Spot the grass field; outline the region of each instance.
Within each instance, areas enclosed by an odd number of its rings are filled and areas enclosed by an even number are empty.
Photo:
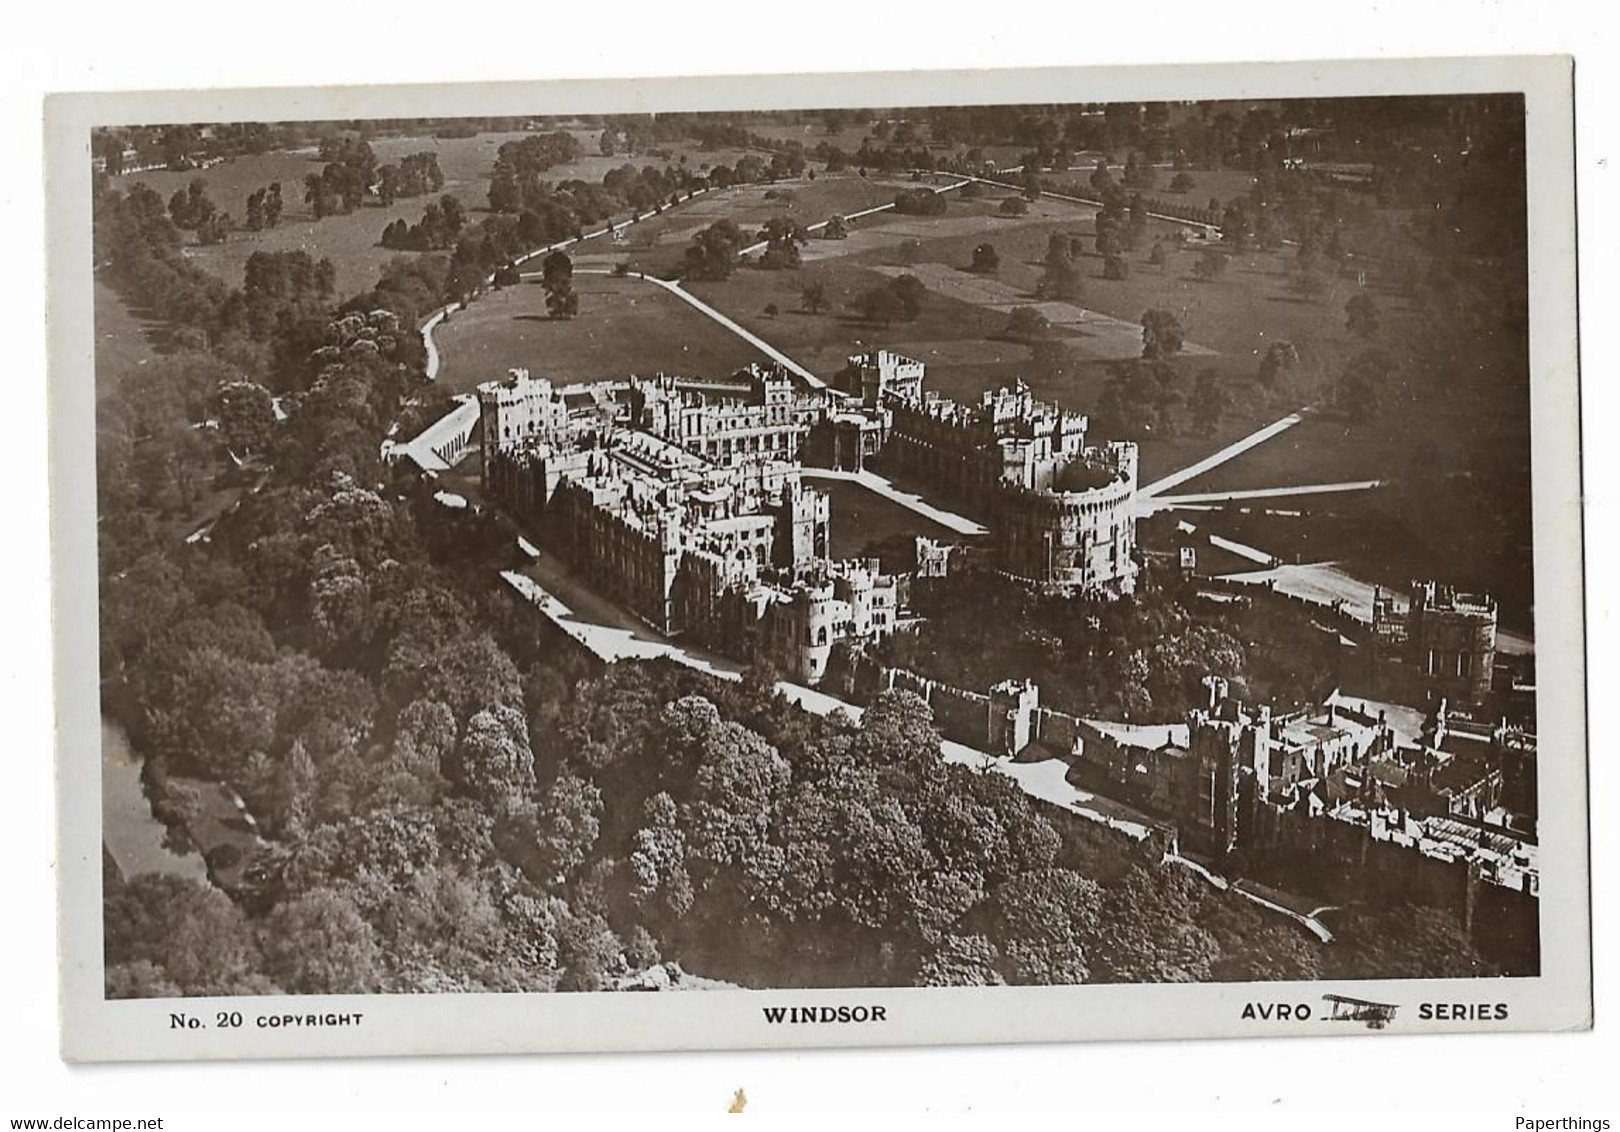
[[[666,276],[678,272],[687,246],[698,232],[723,218],[735,222],[752,242],[763,225],[772,218],[786,215],[807,226],[820,223],[835,214],[845,215],[891,202],[906,182],[857,177],[852,174],[736,187],[708,192],[662,214],[649,217],[625,231],[623,244],[596,242],[580,250],[575,262],[597,265],[623,262],[632,268]],[[860,220],[861,227],[884,224],[887,213]],[[821,242],[816,240],[805,253],[808,259]]]
[[[162,325],[154,320],[140,316],[107,284],[97,281],[94,291],[94,369],[99,397],[113,389],[121,375],[148,363],[159,354],[158,346],[165,334]]]
[[[830,497],[830,548],[834,559],[863,556],[873,544],[920,535],[941,539],[955,539],[948,529],[850,480],[821,479],[812,477],[806,483]]]
[[[441,194],[398,201],[390,207],[366,206],[352,213],[315,220],[304,200],[303,178],[324,168],[313,150],[239,157],[205,170],[189,172],[156,171],[130,175],[118,181],[124,189],[143,181],[167,200],[174,192],[201,178],[216,205],[242,222],[247,194],[276,180],[283,184],[284,212],[277,228],[260,232],[234,231],[222,245],[187,247],[185,255],[234,286],[240,284],[243,264],[254,251],[307,250],[313,257],[330,257],[337,268],[338,295],[347,296],[372,286],[384,264],[401,253],[378,245],[383,228],[394,220],[419,221],[427,202],[439,195],[452,194],[467,207],[475,224],[487,210],[488,179],[500,144],[528,135],[517,133],[484,133],[470,138],[382,137],[371,140],[379,164],[394,162],[409,153],[435,151],[445,182]],[[580,159],[547,171],[547,180],[581,179],[598,183],[609,170],[625,164],[663,166],[665,159],[644,154],[600,156],[597,130],[573,130],[586,150]],[[742,150],[703,151],[694,143],[668,147],[676,163],[684,156],[689,167],[702,171],[712,164],[735,162]]]
[[[543,288],[532,282],[488,293],[441,325],[435,337],[444,358],[438,382],[448,391],[463,391],[505,375],[507,369],[520,366],[557,381],[576,381],[662,372],[699,376],[723,376],[764,357],[743,341],[669,293],[640,279],[576,274],[575,289],[581,304],[577,318],[553,321],[546,316]]]
[[[751,127],[751,132],[769,139],[800,142],[809,150],[824,142],[852,154],[860,148],[864,139],[870,137],[874,121],[844,126],[829,134],[821,123],[806,123],[798,125],[780,125],[766,124]],[[883,144],[874,140],[875,145]]]

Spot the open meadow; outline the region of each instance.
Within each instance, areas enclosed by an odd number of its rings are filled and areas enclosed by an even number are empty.
[[[429,201],[451,194],[467,207],[470,224],[476,224],[487,211],[489,180],[500,145],[529,136],[526,132],[492,132],[464,138],[385,136],[369,139],[380,166],[417,152],[434,151],[446,182],[439,193],[400,200],[388,207],[370,203],[348,214],[328,216],[317,222],[304,199],[303,178],[324,168],[313,148],[234,158],[206,169],[186,172],[150,171],[117,179],[124,189],[143,181],[166,199],[196,179],[205,183],[210,199],[239,223],[244,219],[246,195],[276,180],[282,183],[285,208],[277,228],[260,231],[233,230],[222,245],[188,246],[184,254],[233,286],[240,285],[243,265],[254,251],[306,250],[313,258],[330,257],[337,269],[337,293],[344,296],[372,287],[386,262],[403,253],[380,247],[382,229],[398,218],[415,224]],[[599,130],[572,130],[586,151],[579,159],[547,170],[546,179],[557,182],[576,178],[598,184],[608,171],[626,164],[640,166],[684,162],[699,172],[715,164],[735,162],[743,150],[705,150],[693,142],[658,147],[671,158],[643,154],[604,156],[599,153]]]
[[[93,362],[99,396],[104,396],[113,388],[120,377],[131,370],[149,364],[159,353],[167,332],[160,322],[142,316],[105,282],[99,280],[95,283],[93,305],[94,331]]]
[[[578,273],[573,279],[580,312],[573,319],[553,319],[547,316],[543,288],[534,281],[487,293],[443,322],[434,335],[443,359],[438,381],[447,392],[467,391],[481,382],[502,378],[511,367],[527,367],[533,374],[562,382],[663,373],[711,377],[726,376],[751,362],[766,360],[757,350],[676,297],[644,280]]]

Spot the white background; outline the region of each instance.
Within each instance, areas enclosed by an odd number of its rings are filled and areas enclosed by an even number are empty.
[[[1436,1124],[1513,1129],[1517,1117],[1619,1117],[1612,968],[1616,905],[1612,700],[1616,674],[1615,514],[1617,498],[1615,280],[1620,238],[1614,215],[1620,63],[1608,4],[1542,2],[1191,2],[966,4],[849,2],[563,5],[553,1],[462,3],[138,3],[110,6],[50,1],[17,6],[4,17],[0,77],[5,92],[0,203],[4,240],[4,445],[3,653],[0,657],[0,953],[0,1129],[19,1116],[166,1116],[165,1128],[396,1127],[545,1127],[582,1115],[721,1113],[740,1087],[753,1114],[1047,1112],[1069,1124],[1157,1127],[1182,1114],[1218,1128]],[[938,1050],[67,1067],[57,1059],[44,352],[40,99],[45,91],[810,71],[1500,54],[1569,53],[1576,55],[1588,552],[1597,1031],[1572,1035],[1128,1044]]]

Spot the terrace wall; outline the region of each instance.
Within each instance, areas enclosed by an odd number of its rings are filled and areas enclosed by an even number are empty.
[[[1243,852],[1245,871],[1297,886],[1333,904],[1386,906],[1403,902],[1439,908],[1456,916],[1480,951],[1518,973],[1536,969],[1539,962],[1539,899],[1536,893],[1497,884],[1485,876],[1476,860],[1429,855],[1415,847],[1375,837],[1369,826],[1327,816],[1280,811],[1261,805],[1256,816],[1254,842]]]

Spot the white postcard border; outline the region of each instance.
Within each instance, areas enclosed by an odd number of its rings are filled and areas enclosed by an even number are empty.
[[[62,1051],[71,1061],[960,1044],[1111,1039],[1580,1029],[1591,1025],[1591,991],[1586,727],[1571,60],[1524,57],[810,75],[56,95],[46,113],[50,450],[57,752]],[[105,1001],[102,994],[100,755],[94,465],[94,415],[89,130],[99,124],[920,105],[1507,92],[1525,93],[1528,182],[1540,824],[1542,975],[1521,979],[1051,987],[726,991],[674,994],[380,995]],[[885,1022],[841,1025],[766,1024],[763,1006],[883,1006]],[[1401,1008],[1386,1029],[1322,1021],[1324,993],[1371,999]],[[1417,1003],[1505,1002],[1508,1020],[1449,1022],[1418,1019]],[[1242,1020],[1242,1007],[1249,1001],[1311,1005],[1311,1021]],[[269,1025],[265,1019],[359,1013],[356,1027]],[[213,1026],[218,1011],[242,1013],[241,1029]],[[174,1014],[199,1017],[203,1028],[174,1027]]]

